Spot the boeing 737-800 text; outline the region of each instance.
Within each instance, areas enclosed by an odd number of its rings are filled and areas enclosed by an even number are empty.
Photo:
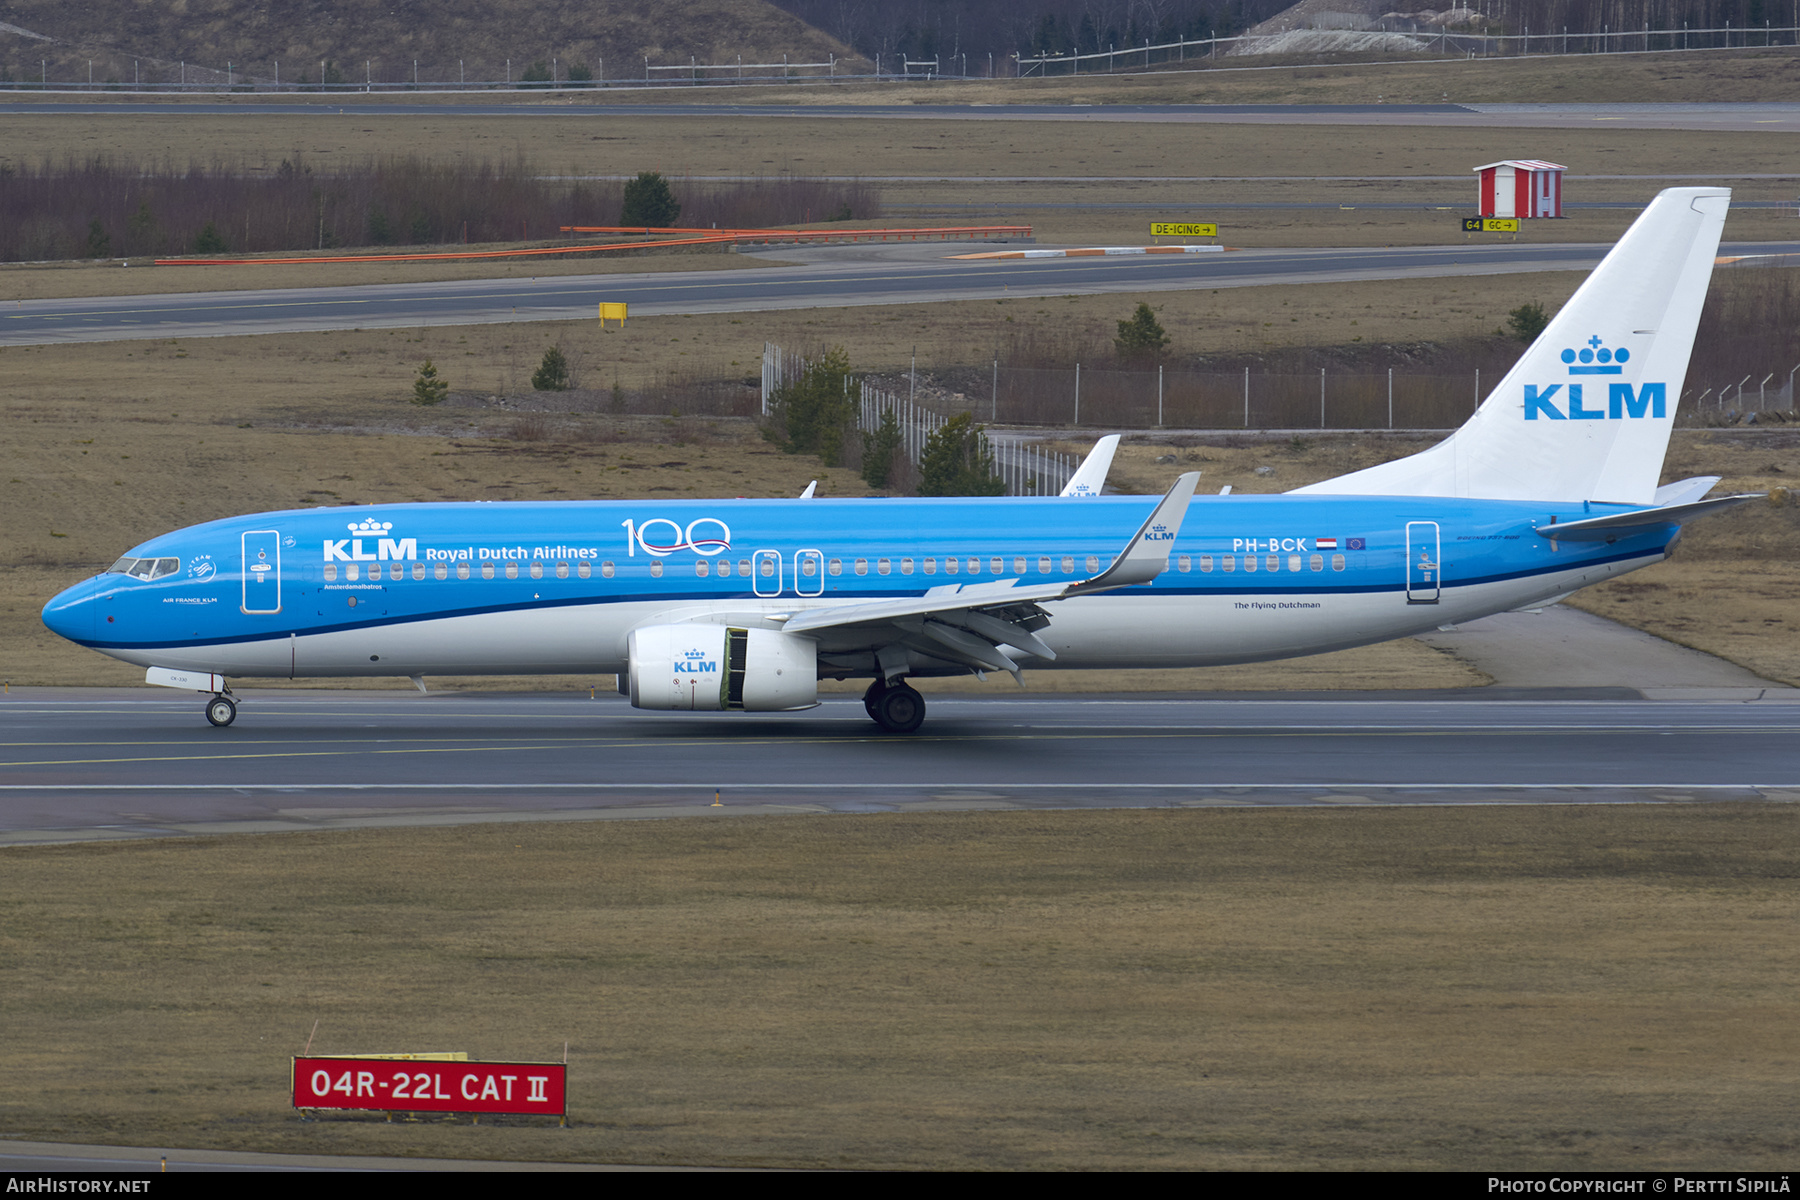
[[[1684,521],[1749,497],[1704,498],[1716,477],[1657,485],[1729,198],[1724,188],[1676,188],[1662,192],[1463,427],[1429,451],[1277,496],[1195,496],[1198,475],[1182,475],[1162,498],[1098,496],[1111,445],[1100,447],[1064,497],[419,504],[278,512],[212,522],[151,539],[45,606],[45,624],[68,639],[148,669],[147,682],[207,693],[209,720],[228,726],[237,712],[226,678],[616,672],[635,707],[658,710],[795,710],[815,705],[819,678],[869,678],[868,714],[888,731],[917,729],[925,703],[906,678],[1020,670],[1194,666],[1288,657],[1372,643],[1549,600],[1666,557]]]

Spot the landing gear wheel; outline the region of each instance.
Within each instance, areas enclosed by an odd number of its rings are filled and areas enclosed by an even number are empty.
[[[922,695],[903,682],[888,687],[870,702],[872,718],[885,730],[896,733],[912,733],[920,727],[925,717],[926,706]]]
[[[207,702],[205,712],[208,720],[214,727],[226,727],[234,722],[236,715],[236,705],[228,696],[217,695]]]
[[[877,713],[877,705],[882,693],[886,691],[889,686],[885,679],[877,678],[869,686],[862,699],[867,714],[871,720],[879,720]]]

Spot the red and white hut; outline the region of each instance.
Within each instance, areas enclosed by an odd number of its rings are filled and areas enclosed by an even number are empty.
[[[1507,160],[1474,168],[1479,173],[1479,215],[1484,217],[1519,218],[1561,217],[1564,166],[1542,160]]]

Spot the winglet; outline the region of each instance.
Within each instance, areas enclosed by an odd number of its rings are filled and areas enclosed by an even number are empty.
[[[810,482],[800,495],[798,499],[810,499],[815,497],[815,492],[818,480],[815,480]]]
[[[1120,441],[1120,435],[1112,434],[1099,439],[1059,495],[1064,498],[1076,497],[1080,498],[1101,496],[1109,469]]]
[[[1151,582],[1166,569],[1170,551],[1175,542],[1200,478],[1200,472],[1183,473],[1139,529],[1125,545],[1108,568],[1098,576],[1069,588],[1071,595]]]

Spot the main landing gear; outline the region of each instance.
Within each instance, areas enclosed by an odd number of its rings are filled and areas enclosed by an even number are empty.
[[[926,706],[922,695],[902,680],[891,683],[878,677],[869,687],[863,701],[868,715],[885,731],[896,733],[913,733],[920,727],[925,717]]]
[[[210,724],[216,727],[226,727],[233,723],[237,714],[236,703],[228,695],[221,693],[213,696],[206,704],[205,713]]]

